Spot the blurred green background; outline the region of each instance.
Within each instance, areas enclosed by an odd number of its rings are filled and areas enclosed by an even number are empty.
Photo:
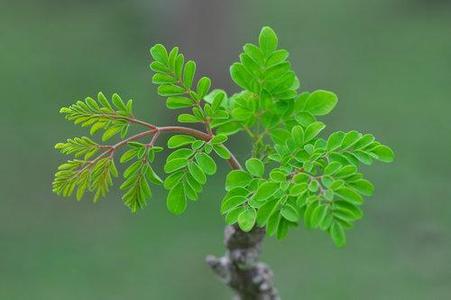
[[[229,299],[231,294],[213,275],[204,262],[206,254],[222,254],[223,219],[218,213],[226,166],[222,164],[222,171],[210,184],[197,203],[191,203],[185,216],[175,217],[167,213],[163,194],[157,191],[148,208],[133,216],[121,202],[117,188],[97,205],[86,200],[61,199],[50,193],[54,169],[65,159],[52,148],[55,143],[69,137],[85,133],[58,114],[59,108],[101,90],[109,94],[113,92],[135,99],[137,114],[151,122],[166,124],[173,122],[173,114],[165,111],[163,98],[157,96],[151,82],[148,48],[158,42],[180,46],[186,56],[197,60],[199,72],[212,76],[214,86],[237,91],[228,75],[228,66],[236,60],[243,44],[256,39],[262,25],[271,25],[279,35],[281,46],[289,50],[304,90],[323,88],[335,91],[340,100],[335,112],[325,119],[330,130],[357,129],[374,133],[382,142],[392,146],[397,155],[395,163],[388,165],[378,164],[364,171],[376,186],[376,194],[365,203],[366,216],[349,234],[347,248],[337,250],[326,235],[319,231],[295,230],[284,240],[266,239],[263,259],[271,265],[276,275],[275,280],[283,299],[451,299],[451,117],[451,2],[444,0],[315,1],[283,0],[215,1],[173,0],[92,1],[46,0],[34,1],[0,0],[0,77],[1,95],[0,260],[0,299]],[[238,138],[230,144],[243,162],[248,150]]]

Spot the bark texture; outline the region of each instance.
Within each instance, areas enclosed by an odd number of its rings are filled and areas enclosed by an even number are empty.
[[[262,243],[265,233],[265,229],[256,227],[249,232],[244,232],[237,226],[234,225],[225,227],[225,232],[224,241],[226,249],[225,255],[221,257],[208,256],[206,260],[209,265],[225,284],[234,290],[235,294],[235,300],[280,300],[278,293],[273,284],[273,273],[267,265],[259,261]]]

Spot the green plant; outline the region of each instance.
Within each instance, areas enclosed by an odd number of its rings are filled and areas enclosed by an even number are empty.
[[[152,79],[158,86],[158,94],[166,98],[166,104],[169,109],[185,109],[177,118],[178,122],[200,124],[205,127],[205,131],[179,126],[158,126],[138,119],[134,116],[132,99],[125,102],[116,93],[109,100],[100,92],[95,100],[89,97],[61,110],[67,119],[90,129],[91,136],[102,130],[101,141],[105,142],[118,135],[119,142],[107,145],[100,144],[87,137],[77,137],[56,145],[56,149],[75,158],[60,165],[53,181],[53,191],[62,196],[71,196],[74,192],[79,201],[86,191],[94,193],[94,202],[106,195],[115,178],[119,175],[114,159],[120,148],[126,148],[118,162],[128,165],[122,173],[123,181],[120,187],[124,204],[134,212],[145,207],[152,194],[151,185],[162,185],[167,191],[167,207],[170,212],[177,215],[185,212],[189,202],[197,200],[209,176],[215,175],[217,167],[215,159],[226,159],[232,168],[225,181],[226,194],[220,206],[220,211],[229,227],[230,235],[246,241],[242,246],[227,245],[231,251],[239,250],[243,257],[251,247],[258,247],[264,233],[281,238],[286,236],[289,229],[302,223],[309,228],[317,228],[327,233],[338,247],[345,244],[345,233],[362,215],[363,197],[373,194],[373,185],[357,171],[360,164],[370,165],[375,160],[389,162],[393,160],[393,150],[379,142],[370,134],[337,131],[324,138],[319,135],[326,125],[316,119],[329,113],[337,103],[337,95],[328,91],[298,92],[300,84],[288,60],[288,51],[278,48],[278,38],[270,27],[264,27],[259,36],[258,45],[246,44],[238,62],[230,67],[231,79],[244,90],[229,97],[224,90],[210,90],[211,80],[202,76],[195,85],[196,63],[191,60],[187,61],[176,46],[169,51],[159,43],[149,50],[154,61],[149,65],[155,73]],[[207,261],[245,300],[248,295],[262,295],[262,286],[251,282],[249,269],[260,266],[256,258],[240,262],[229,255],[232,267],[211,256]],[[243,131],[252,139],[252,154],[242,167],[225,144],[230,136]],[[159,136],[164,133],[172,133],[165,146],[171,151],[164,166],[164,181],[151,165],[164,147],[157,145]],[[131,125],[143,126],[145,130],[133,135],[127,134]],[[267,292],[277,298],[275,289]]]

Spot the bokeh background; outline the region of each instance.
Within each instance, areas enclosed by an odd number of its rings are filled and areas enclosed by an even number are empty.
[[[282,241],[266,239],[263,257],[273,268],[277,286],[284,299],[450,299],[451,295],[451,62],[451,2],[446,0],[310,1],[291,0],[205,1],[159,0],[153,1],[83,0],[48,0],[32,1],[0,0],[0,85],[1,89],[0,150],[0,299],[10,300],[33,299],[229,299],[231,294],[213,275],[203,261],[206,254],[222,254],[223,219],[218,212],[226,167],[212,180],[198,202],[190,204],[186,214],[175,218],[166,211],[163,193],[157,191],[147,208],[134,216],[122,205],[117,189],[95,206],[88,200],[60,199],[50,192],[54,169],[65,159],[52,148],[55,143],[71,136],[82,135],[84,131],[63,120],[58,108],[101,90],[108,94],[118,92],[125,98],[134,98],[138,116],[163,125],[173,123],[173,115],[165,110],[163,98],[157,96],[151,82],[148,48],[158,42],[180,46],[186,56],[197,60],[199,71],[212,77],[214,86],[237,91],[228,74],[228,66],[236,60],[244,42],[255,41],[262,25],[271,25],[279,35],[280,45],[291,52],[291,60],[305,91],[320,88],[336,91],[340,100],[335,112],[325,119],[329,130],[358,129],[374,133],[382,142],[392,146],[398,156],[392,165],[378,164],[364,171],[376,186],[376,194],[365,203],[366,216],[349,234],[347,248],[337,250],[324,233],[299,228]],[[241,160],[246,159],[246,144],[239,137],[230,144]]]

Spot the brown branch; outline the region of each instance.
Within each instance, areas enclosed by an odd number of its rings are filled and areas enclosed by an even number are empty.
[[[166,126],[162,127],[156,127],[156,131],[163,132],[184,133],[195,137],[201,139],[205,141],[209,141],[212,137],[212,135],[206,133],[192,128],[180,126]]]
[[[158,130],[153,136],[151,140],[147,145],[147,147],[153,147],[155,144],[160,134],[160,133]]]
[[[155,133],[155,129],[150,130],[146,131],[145,131],[129,137],[129,138],[123,140],[111,146],[111,149],[108,151],[114,152],[114,151],[122,146],[126,145],[128,142],[136,140],[146,136],[151,135]]]
[[[134,118],[128,118],[128,120],[132,123],[138,124],[142,125],[151,129],[155,129],[156,126],[152,124],[148,123],[144,121],[139,120]]]
[[[121,141],[116,144],[112,145],[101,145],[100,148],[108,148],[108,150],[104,152],[99,155],[94,162],[101,157],[107,154],[113,155],[116,150],[117,149],[125,145],[129,142],[153,134],[153,137],[149,145],[152,146],[154,145],[161,132],[180,133],[187,134],[208,142],[213,136],[213,135],[199,130],[187,127],[181,126],[166,126],[158,127],[155,125],[142,121],[135,119],[128,118],[130,122],[144,125],[151,129],[146,131],[139,133]],[[229,166],[233,169],[242,169],[241,165],[234,155],[226,148],[230,153],[230,157],[228,161]]]
[[[236,169],[238,170],[242,169],[242,167],[238,160],[237,159],[234,155],[234,154],[229,151],[230,155],[230,158],[228,160],[229,165],[232,169]]]

